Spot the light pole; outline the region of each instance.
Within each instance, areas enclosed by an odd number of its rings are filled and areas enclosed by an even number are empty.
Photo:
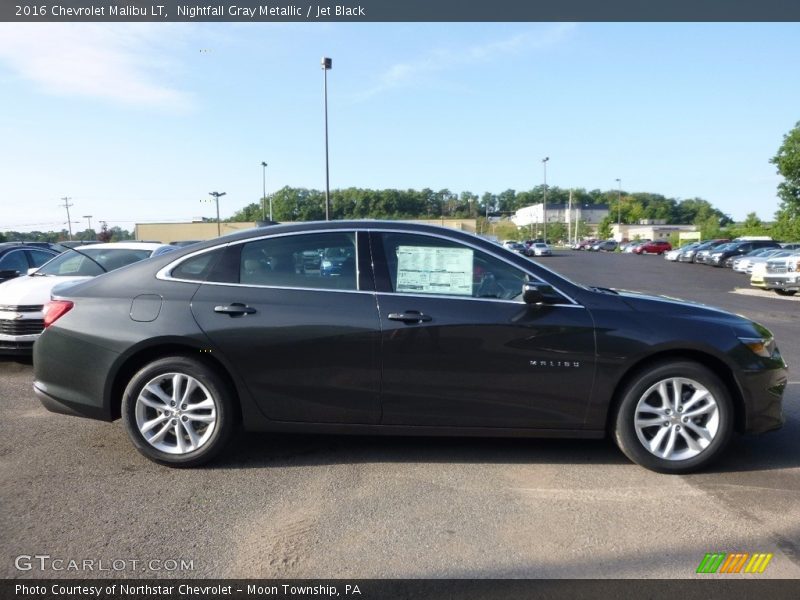
[[[543,202],[543,234],[544,242],[547,243],[547,194],[546,171],[546,165],[549,160],[549,157],[545,157],[542,161],[544,174]]]
[[[215,197],[217,218],[218,238],[221,234],[220,218],[219,211],[219,198],[227,194],[225,192],[220,193],[215,191],[208,194]]]
[[[615,180],[618,184],[618,234],[620,237],[620,242],[622,241],[621,220],[621,178],[616,178]]]
[[[91,221],[92,215],[83,215],[82,218],[86,218],[88,222],[88,230],[90,230],[92,229],[91,225]]]
[[[323,57],[321,60],[321,67],[324,73],[324,104],[325,126],[325,158],[326,180],[325,211],[326,221],[330,219],[329,165],[328,123],[327,88],[327,71],[332,68],[332,58]]]
[[[266,200],[266,167],[269,165],[263,161],[261,162],[263,179],[262,206],[262,220],[266,220],[266,210],[265,206]],[[269,220],[272,221],[272,201],[270,198],[269,215]]]

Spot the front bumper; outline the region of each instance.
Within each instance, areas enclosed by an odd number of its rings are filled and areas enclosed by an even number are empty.
[[[793,276],[791,278],[787,276],[778,277],[774,276],[765,276],[763,280],[763,285],[765,289],[775,289],[789,291],[795,291],[800,290],[800,274],[797,277]]]
[[[783,396],[788,380],[788,373],[787,368],[745,372],[740,379],[740,383],[745,401],[745,414],[744,433],[751,434],[759,434],[781,428],[784,423],[783,410]]]
[[[0,336],[0,354],[23,355],[31,355],[34,342],[37,336],[20,336],[22,339],[11,336]],[[24,339],[30,337],[33,339]]]

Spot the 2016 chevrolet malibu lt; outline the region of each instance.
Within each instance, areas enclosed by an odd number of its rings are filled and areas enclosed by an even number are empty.
[[[108,421],[120,418],[134,446],[149,459],[172,466],[196,466],[220,454],[238,426],[257,431],[600,438],[611,435],[628,458],[655,471],[678,474],[703,468],[720,456],[734,432],[759,433],[780,428],[787,369],[770,332],[751,320],[705,306],[575,284],[529,259],[476,236],[438,227],[395,222],[357,221],[281,225],[238,233],[138,263],[75,286],[46,306],[46,329],[34,346],[35,392],[49,410]],[[325,256],[329,248],[347,256],[334,272],[311,268],[303,259],[307,255]]]

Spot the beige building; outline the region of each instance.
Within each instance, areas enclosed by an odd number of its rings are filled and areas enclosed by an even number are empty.
[[[632,224],[612,225],[612,239],[620,242],[627,240],[646,239],[655,241],[660,240],[667,240],[673,233],[684,234],[698,232],[698,227],[694,225],[672,225],[659,222],[658,223],[645,221],[638,224]]]
[[[139,241],[155,241],[163,243],[182,241],[202,241],[212,239],[218,236],[217,222],[208,222],[158,223],[140,223],[135,225],[135,239]],[[430,219],[426,220],[414,220],[409,222],[443,226],[472,233],[476,232],[477,225],[475,219]],[[224,235],[256,227],[256,222],[220,222],[220,233]]]

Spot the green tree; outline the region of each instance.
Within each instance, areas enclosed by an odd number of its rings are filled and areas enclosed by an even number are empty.
[[[783,141],[776,155],[769,161],[776,166],[779,174],[783,177],[783,181],[778,185],[778,195],[781,200],[781,204],[776,216],[776,234],[786,239],[800,239],[800,122],[798,122],[792,130],[784,136]]]
[[[503,240],[520,240],[522,236],[517,227],[512,221],[504,220],[491,225],[489,234],[497,236],[498,239]]]
[[[260,203],[252,203],[237,211],[236,211],[232,217],[225,220],[228,222],[248,222],[261,220],[262,216],[262,208]]]
[[[614,221],[610,215],[607,215],[601,222],[598,227],[598,237],[603,240],[611,238],[612,234],[612,224]]]

